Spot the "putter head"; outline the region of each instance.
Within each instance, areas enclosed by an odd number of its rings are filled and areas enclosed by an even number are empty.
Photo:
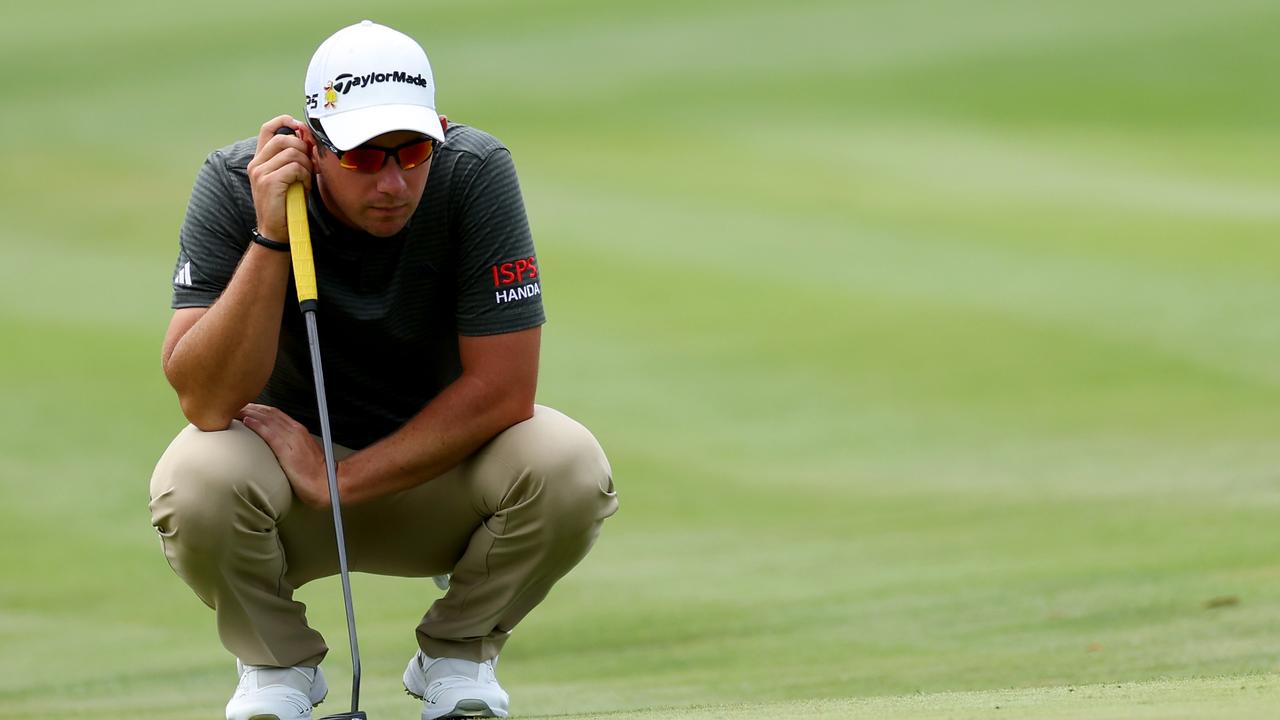
[[[361,711],[350,712],[324,716],[318,720],[367,720],[367,716],[365,712]]]

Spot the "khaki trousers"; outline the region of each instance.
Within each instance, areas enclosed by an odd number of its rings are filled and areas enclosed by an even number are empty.
[[[591,548],[603,523],[618,507],[607,459],[594,437],[580,424],[552,409],[537,405],[533,418],[507,429],[449,472],[408,490],[370,502],[342,508],[351,570],[417,578],[452,572],[450,589],[433,603],[417,627],[418,646],[430,656],[483,661],[497,656],[512,629]],[[215,613],[223,646],[248,665],[318,665],[328,651],[322,636],[307,624],[304,605],[293,600],[293,590],[309,581],[338,573],[331,509],[314,510],[297,501],[271,449],[254,433],[237,421],[225,432],[203,432],[189,425],[172,442],[155,468],[150,487],[152,519],[172,568]],[[339,459],[352,451],[335,447]]]

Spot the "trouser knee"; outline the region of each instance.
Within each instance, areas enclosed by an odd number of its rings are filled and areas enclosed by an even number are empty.
[[[597,440],[586,428],[566,416],[550,409],[539,407],[528,431],[516,446],[522,456],[520,464],[526,468],[508,500],[536,502],[544,519],[541,526],[548,539],[573,541],[585,536],[590,543],[603,520],[616,512],[618,503],[609,462]]]
[[[152,522],[174,552],[215,554],[240,532],[261,533],[273,530],[277,521],[287,512],[292,500],[292,491],[271,450],[258,436],[236,421],[226,431],[204,432],[189,426],[176,437],[158,463],[151,481],[151,504]]]
[[[572,531],[579,531],[591,528],[615,512],[617,503],[612,477],[612,472],[606,457],[594,438],[583,429],[582,436],[557,448],[549,450],[535,464],[535,471],[541,470],[547,479],[547,511],[555,521],[550,525]]]

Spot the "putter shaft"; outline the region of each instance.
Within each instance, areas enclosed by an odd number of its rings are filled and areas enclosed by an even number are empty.
[[[334,524],[339,563],[339,572],[343,592],[352,662],[351,715],[329,717],[363,717],[363,713],[358,712],[361,669],[347,559],[343,526],[336,475],[336,464],[333,452],[333,445],[328,414],[315,309],[305,311],[305,317],[317,397],[327,478]]]

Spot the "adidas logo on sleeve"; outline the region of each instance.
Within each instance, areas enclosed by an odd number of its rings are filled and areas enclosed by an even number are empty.
[[[191,287],[193,283],[191,277],[191,262],[187,260],[179,269],[174,278],[174,285],[177,286]]]

